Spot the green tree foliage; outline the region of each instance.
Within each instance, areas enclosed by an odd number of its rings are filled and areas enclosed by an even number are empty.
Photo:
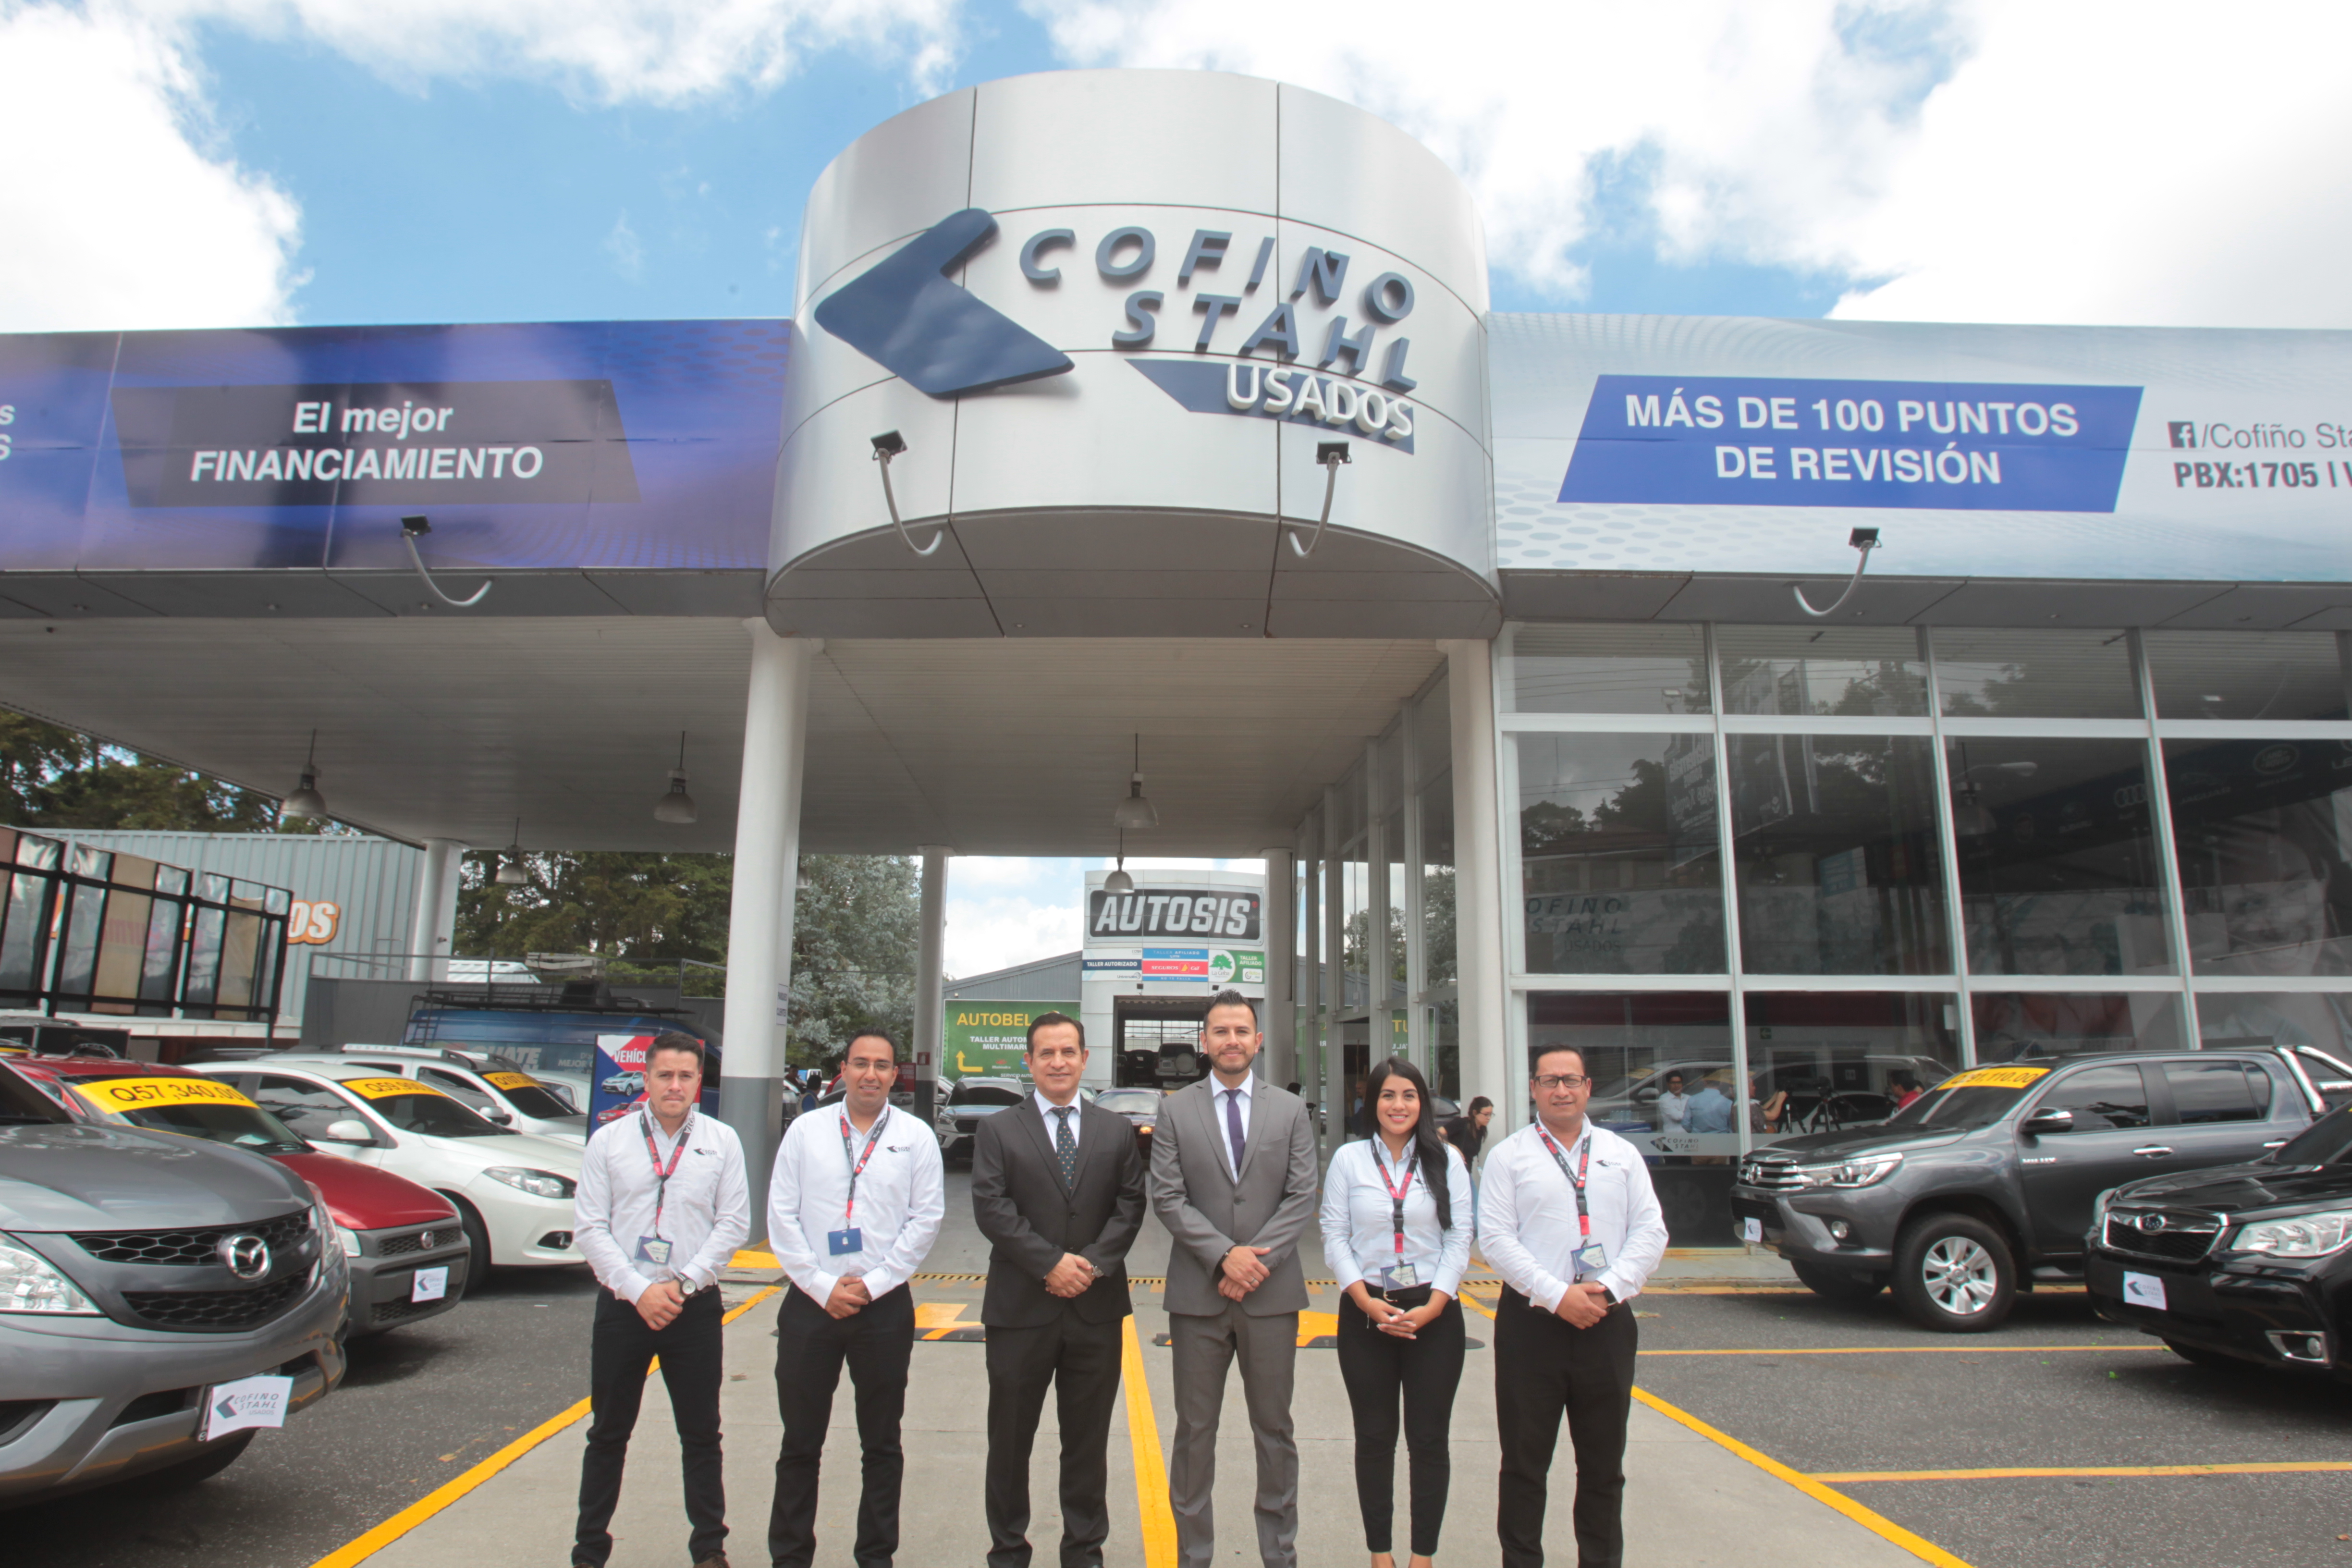
[[[270,797],[27,717],[0,710],[0,811],[8,824],[38,831],[116,830],[314,833],[337,830],[310,820],[278,826],[278,803]]]

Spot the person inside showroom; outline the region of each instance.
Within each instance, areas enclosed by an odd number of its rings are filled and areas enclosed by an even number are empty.
[[[690,1561],[699,1568],[725,1568],[725,1512],[719,1405],[723,1374],[719,1272],[747,1239],[750,1228],[749,1184],[740,1140],[727,1124],[697,1114],[703,1077],[704,1046],[693,1037],[675,1032],[657,1036],[646,1053],[646,1104],[598,1129],[585,1149],[575,1200],[575,1238],[600,1284],[590,1347],[592,1418],[584,1449],[572,1563],[576,1568],[604,1568],[614,1549],[609,1526],[616,1507],[629,1443],[653,1359],[658,1356],[680,1444]]]

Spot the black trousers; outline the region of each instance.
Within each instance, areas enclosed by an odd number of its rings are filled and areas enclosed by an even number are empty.
[[[1055,1389],[1060,1435],[1061,1568],[1099,1568],[1108,1531],[1107,1449],[1122,1378],[1123,1319],[1090,1324],[1066,1310],[1045,1326],[989,1326],[984,1351],[989,1389],[984,1506],[992,1542],[987,1560],[992,1568],[1027,1568],[1033,1557],[1027,1531],[1031,1520],[1030,1460],[1048,1385]]]
[[[1578,1330],[1507,1288],[1496,1311],[1495,1357],[1497,1417],[1501,1451],[1497,1526],[1504,1568],[1539,1568],[1544,1561],[1543,1534],[1549,1479],[1561,1416],[1565,1411],[1575,1456],[1577,1484],[1572,1517],[1580,1568],[1621,1568],[1623,1556],[1622,1520],[1623,1468],[1638,1335],[1631,1307],[1621,1303],[1591,1328]]]
[[[599,1293],[592,1331],[591,1393],[592,1420],[583,1454],[573,1562],[604,1565],[613,1549],[609,1525],[617,1504],[628,1446],[640,1409],[650,1362],[658,1355],[681,1447],[685,1510],[690,1525],[689,1560],[698,1563],[722,1551],[726,1536],[719,1402],[723,1375],[720,1299],[716,1289],[690,1295],[677,1317],[658,1332],[648,1326],[634,1306],[605,1290]]]
[[[862,1458],[862,1492],[852,1558],[859,1568],[889,1568],[898,1549],[904,1462],[901,1426],[914,1336],[914,1308],[910,1289],[901,1285],[846,1319],[833,1319],[817,1301],[795,1288],[787,1291],[779,1312],[776,1383],[783,1430],[769,1528],[769,1552],[776,1568],[808,1568],[814,1557],[819,1469],[835,1391],[845,1363],[853,1384]]]
[[[1395,1452],[1400,1428],[1400,1401],[1408,1458],[1411,1553],[1435,1556],[1450,1486],[1450,1416],[1465,1360],[1465,1320],[1457,1300],[1408,1342],[1384,1333],[1349,1299],[1339,1311],[1338,1361],[1351,1406],[1355,1438],[1355,1477],[1368,1552],[1391,1552]],[[1431,1290],[1424,1287],[1390,1295],[1391,1304],[1411,1310],[1426,1304]]]

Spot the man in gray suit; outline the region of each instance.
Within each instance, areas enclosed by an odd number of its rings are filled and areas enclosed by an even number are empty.
[[[1296,1568],[1298,1458],[1291,1415],[1298,1313],[1308,1302],[1297,1243],[1316,1215],[1318,1198],[1316,1139],[1307,1107],[1300,1098],[1253,1077],[1251,1068],[1262,1044],[1254,1003],[1230,989],[1212,998],[1201,1041],[1213,1076],[1168,1098],[1154,1130],[1150,1175],[1151,1204],[1173,1238],[1164,1299],[1170,1316],[1177,1422],[1170,1467],[1170,1493],[1182,1568],[1209,1568],[1215,1552],[1213,1495],[1218,1425],[1228,1367],[1239,1358],[1258,1465],[1255,1514],[1265,1568]]]

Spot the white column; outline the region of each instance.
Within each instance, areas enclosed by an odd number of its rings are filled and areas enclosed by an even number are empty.
[[[1305,816],[1299,833],[1300,895],[1301,972],[1294,974],[1294,989],[1303,1012],[1312,1057],[1301,1077],[1306,1099],[1322,1105],[1327,1054],[1323,1044],[1322,984],[1323,971],[1320,876],[1322,832],[1319,808]]]
[[[768,1177],[782,1132],[780,1086],[784,1053],[810,668],[823,644],[813,639],[779,638],[762,618],[744,621],[751,644],[740,786],[733,861],[719,1114],[742,1142],[752,1197],[753,1239],[764,1238]]]
[[[1296,875],[1292,851],[1287,847],[1268,847],[1262,851],[1265,868],[1265,891],[1262,905],[1262,931],[1265,956],[1264,1046],[1270,1068],[1265,1078],[1281,1087],[1301,1079],[1297,1068],[1296,1031],[1297,1014],[1293,979],[1296,916],[1294,912]]]
[[[450,838],[427,838],[423,845],[424,854],[416,876],[406,979],[423,982],[446,979],[448,972],[444,962],[453,954],[459,878],[458,864],[466,846]]]
[[[1338,1019],[1346,1009],[1344,930],[1346,915],[1345,870],[1336,786],[1325,787],[1321,814],[1324,852],[1323,952],[1327,1008],[1323,1034],[1324,1049],[1320,1088],[1324,1110],[1324,1151],[1326,1157],[1345,1141],[1350,1102],[1346,1068],[1345,1026]]]
[[[929,845],[917,847],[922,860],[919,909],[920,926],[918,952],[912,1049],[916,1071],[916,1110],[924,1126],[929,1126],[943,1048],[943,975],[944,909],[948,860],[955,852],[948,847]]]
[[[1446,640],[1438,644],[1447,658],[1454,789],[1460,1049],[1463,1100],[1483,1094],[1494,1100],[1504,1135],[1526,1121],[1525,1072],[1509,1060],[1510,1026],[1503,919],[1504,902],[1491,643],[1481,640]]]

